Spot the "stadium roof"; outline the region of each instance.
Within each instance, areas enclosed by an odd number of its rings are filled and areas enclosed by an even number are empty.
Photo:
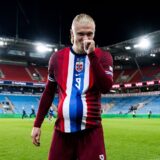
[[[114,60],[114,64],[115,68],[116,68],[133,67],[139,65],[139,66],[148,65],[159,65],[160,63],[160,31],[156,31],[145,35],[124,41],[111,45],[103,47],[102,48],[102,49],[107,50],[112,54]],[[31,64],[41,65],[46,66],[48,63],[49,58],[52,52],[56,50],[56,49],[60,49],[64,47],[64,45],[55,44],[51,44],[36,42],[24,39],[4,37],[0,37],[0,55],[1,63],[13,63],[13,61],[18,64],[27,65],[28,63]],[[139,44],[141,39],[146,40],[148,40],[149,45],[148,48],[143,48],[146,47]],[[37,50],[37,46],[39,50],[40,49],[44,49],[44,47],[46,47],[50,49],[45,51]],[[40,44],[42,45],[44,46],[40,46]]]
[[[133,66],[137,65],[136,63],[141,66],[144,65],[156,65],[160,64],[160,31],[154,31],[156,32],[149,33],[133,39],[131,39],[114,44],[109,46],[103,47],[104,50],[106,50],[110,51],[113,57],[114,57],[115,65],[124,65],[129,66],[133,65]],[[149,46],[141,46],[144,45],[145,45],[141,40],[145,40],[145,43],[147,40]],[[140,40],[141,42],[141,44],[140,45]]]
[[[51,56],[52,52],[56,51],[64,47],[64,45],[54,44],[50,44],[39,42],[34,42],[29,40],[16,38],[12,37],[0,37],[0,63],[10,64],[25,65],[31,64],[36,65],[38,65],[47,66],[48,64],[49,57]]]

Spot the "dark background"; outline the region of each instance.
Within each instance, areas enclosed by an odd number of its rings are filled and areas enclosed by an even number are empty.
[[[50,43],[61,43],[66,45],[70,44],[70,32],[69,32],[72,20],[76,14],[82,13],[86,13],[91,15],[95,19],[96,23],[96,35],[95,39],[97,45],[101,47],[111,45],[119,42],[137,37],[147,33],[155,31],[160,29],[160,21],[159,17],[160,13],[159,5],[152,2],[148,3],[141,4],[137,1],[120,2],[116,1],[96,1],[94,4],[93,1],[82,0],[68,1],[56,0],[58,1],[50,0],[7,0],[1,1],[0,8],[0,36],[5,36],[16,37],[32,40],[44,41]]]

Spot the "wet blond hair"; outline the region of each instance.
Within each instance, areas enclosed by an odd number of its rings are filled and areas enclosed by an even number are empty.
[[[95,27],[96,27],[95,22],[91,16],[87,14],[83,13],[82,13],[78,15],[73,19],[71,27],[71,30],[73,30],[73,29],[75,25],[75,24],[79,23],[88,24],[93,24],[94,26]],[[73,45],[73,39],[71,36],[71,42]]]
[[[73,27],[75,24],[76,23],[83,23],[88,24],[93,23],[94,27],[95,26],[95,22],[91,16],[87,14],[85,14],[83,13],[78,15],[73,19],[71,29],[73,29]]]

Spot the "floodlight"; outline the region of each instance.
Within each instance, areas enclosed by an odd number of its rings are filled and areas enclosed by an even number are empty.
[[[138,48],[147,49],[151,46],[151,41],[150,43],[149,39],[143,38],[139,41],[139,43],[134,45],[134,48]]]
[[[131,47],[129,46],[125,46],[126,51],[127,50],[131,50]]]
[[[37,51],[42,53],[47,52],[51,52],[52,50],[52,48],[45,46],[47,45],[42,44],[38,44],[36,47]]]
[[[149,39],[144,39],[146,38],[142,39],[141,39],[139,43],[140,48],[144,48],[145,49],[149,48],[151,44],[150,43]]]

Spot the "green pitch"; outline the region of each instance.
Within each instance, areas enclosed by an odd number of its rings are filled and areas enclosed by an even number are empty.
[[[160,160],[160,119],[103,119],[104,134],[105,138],[106,147],[108,158],[108,160]],[[45,120],[42,128],[41,145],[40,147],[36,147],[32,144],[30,134],[33,123],[33,119],[4,119],[0,118],[0,159],[3,160],[47,160],[48,151],[50,146],[50,142],[52,137],[53,124],[54,122],[50,123],[47,119]]]

